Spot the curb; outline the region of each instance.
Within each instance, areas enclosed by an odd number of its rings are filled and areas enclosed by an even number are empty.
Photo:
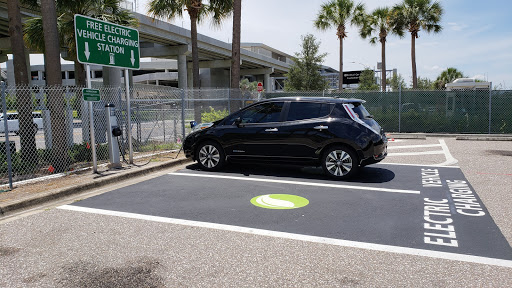
[[[498,134],[494,135],[486,134],[450,134],[436,133],[418,134],[410,133],[412,134],[404,133],[394,133],[386,133],[390,136],[387,138],[404,139],[413,139],[426,140],[427,137],[445,137],[454,138],[457,140],[485,141],[512,141],[512,135],[508,134]]]
[[[56,190],[51,192],[41,193],[41,195],[35,197],[18,200],[12,203],[10,203],[4,206],[0,205],[0,219],[7,213],[23,209],[44,203],[64,197],[81,193],[85,191],[99,188],[131,178],[143,176],[154,172],[170,168],[191,162],[191,160],[186,158],[171,161],[145,169],[136,170],[118,174],[116,175],[104,176],[106,178],[96,179],[91,182],[83,184],[62,188]]]
[[[498,136],[500,137],[492,136],[458,136],[457,135],[456,140],[463,140],[482,141],[512,141],[512,137]]]

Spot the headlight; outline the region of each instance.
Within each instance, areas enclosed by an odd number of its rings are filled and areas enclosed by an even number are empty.
[[[192,133],[193,132],[204,129],[208,128],[214,125],[214,123],[201,123],[197,125],[192,129]]]

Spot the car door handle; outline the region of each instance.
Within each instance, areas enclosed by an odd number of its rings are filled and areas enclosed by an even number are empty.
[[[269,128],[264,130],[266,131],[264,132],[278,132],[278,129],[276,128]]]
[[[324,130],[328,129],[328,126],[325,126],[322,125],[314,127],[314,129],[318,130],[322,131],[320,130]]]

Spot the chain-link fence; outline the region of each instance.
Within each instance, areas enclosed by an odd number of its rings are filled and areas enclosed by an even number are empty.
[[[8,171],[11,167],[14,182],[64,172],[75,171],[91,167],[92,163],[92,151],[90,135],[89,102],[83,100],[82,87],[69,86],[63,87],[2,87],[2,97],[5,101],[5,117],[3,111],[0,120],[0,185],[8,182]],[[180,148],[184,135],[190,132],[190,122],[194,120],[198,122],[210,122],[228,115],[233,109],[237,110],[258,100],[261,95],[253,92],[227,89],[193,90],[184,90],[165,86],[143,85],[136,85],[130,88],[132,150],[134,165],[143,165],[155,157],[162,158],[170,151],[176,152]],[[129,150],[126,93],[124,87],[107,87],[99,83],[93,83],[92,88],[100,90],[100,101],[92,102],[97,161],[100,167],[105,167],[109,159],[108,134],[111,130],[108,126],[106,105],[113,106],[116,122],[122,132],[117,141],[122,162],[128,160]],[[3,123],[7,125],[6,131]]]
[[[480,133],[512,133],[512,91],[426,91],[374,92],[349,91],[344,93],[323,91],[318,92],[262,93],[237,89],[209,89],[185,90],[164,86],[136,85],[130,88],[132,151],[135,166],[147,163],[154,157],[165,157],[170,150],[175,152],[180,148],[184,136],[190,132],[190,121],[212,122],[264,98],[301,96],[356,98],[366,100],[365,106],[387,132]],[[8,182],[8,169],[10,165],[14,182],[62,172],[76,171],[92,165],[88,104],[82,98],[82,87],[2,87],[2,98],[5,102],[5,114],[0,109],[0,185]],[[109,162],[107,115],[105,104],[112,104],[116,107],[114,114],[122,133],[117,139],[122,160],[127,158],[129,150],[126,93],[124,87],[106,87],[96,82],[92,87],[100,90],[101,100],[93,103],[94,127],[97,159],[100,166]],[[11,158],[8,162],[8,150]]]
[[[365,107],[383,127],[387,132],[430,133],[473,133],[508,134],[512,133],[512,91],[496,90],[487,90],[425,91],[406,90],[397,92],[365,92],[361,91],[333,92],[324,91],[314,92],[268,93],[266,98],[293,96],[356,98],[366,100]]]

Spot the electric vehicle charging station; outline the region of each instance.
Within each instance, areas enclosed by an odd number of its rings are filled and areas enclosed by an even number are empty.
[[[107,128],[108,126],[107,132],[109,152],[109,158],[110,164],[107,166],[110,168],[119,168],[123,166],[120,163],[120,155],[119,146],[118,142],[117,137],[122,135],[122,131],[118,125],[115,113],[115,105],[111,103],[107,103],[105,107],[107,122]]]

